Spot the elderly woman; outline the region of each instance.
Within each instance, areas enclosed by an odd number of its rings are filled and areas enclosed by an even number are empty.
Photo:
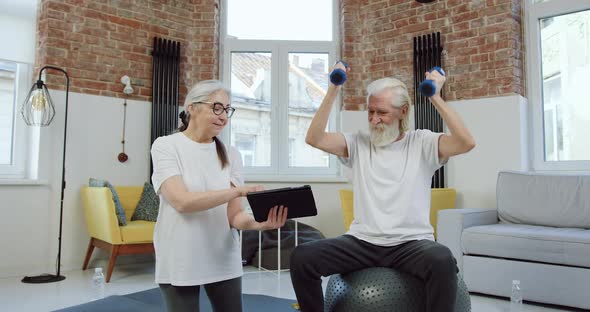
[[[154,188],[160,197],[160,208],[154,234],[154,243],[156,254],[156,266],[155,279],[163,293],[168,311],[199,311],[199,287],[203,285],[215,311],[242,311],[241,277],[243,273],[238,235],[236,229],[266,230],[279,228],[284,225],[287,215],[287,207],[272,207],[266,222],[257,222],[241,207],[241,198],[249,192],[260,190],[261,186],[244,186],[232,179],[232,166],[237,166],[235,157],[230,157],[224,145],[217,137],[235,111],[229,104],[229,93],[219,81],[211,80],[198,83],[190,90],[185,101],[185,112],[181,113],[182,125],[177,133],[159,138],[152,145],[153,172],[152,179]]]

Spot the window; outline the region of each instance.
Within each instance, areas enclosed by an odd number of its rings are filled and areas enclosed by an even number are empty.
[[[255,153],[256,140],[256,136],[254,135],[235,134],[237,132],[233,131],[234,135],[231,141],[234,142],[234,146],[241,152],[242,162],[244,166],[252,167],[257,163],[254,157]]]
[[[590,146],[587,142],[590,135],[590,105],[588,105],[586,79],[587,74],[590,70],[590,3],[585,1],[541,0],[529,0],[527,14],[528,62],[530,104],[532,120],[533,156],[533,169],[538,170],[590,170]]]
[[[5,179],[19,179],[30,178],[31,170],[26,166],[33,159],[28,159],[32,153],[27,152],[35,134],[38,138],[38,130],[28,130],[21,117],[19,109],[19,103],[24,100],[30,86],[30,66],[27,64],[3,60],[0,60],[0,178]]]
[[[10,62],[1,62],[0,65],[0,165],[10,165],[13,163],[14,149],[13,151],[15,126],[14,122],[16,107],[15,103],[17,79],[17,64]]]
[[[244,162],[244,171],[249,179],[275,180],[280,177],[313,176],[338,176],[337,158],[305,144],[305,137],[311,121],[326,93],[329,84],[328,69],[337,59],[336,21],[336,1],[330,0],[273,1],[255,0],[250,1],[230,0],[224,3],[224,14],[225,22],[222,30],[224,34],[221,62],[221,75],[232,91],[231,103],[237,109],[223,138],[241,152]],[[339,105],[335,104],[326,130],[337,131],[337,109]]]
[[[232,71],[230,81],[232,88],[231,105],[237,109],[230,122],[230,144],[236,147],[245,158],[247,154],[252,161],[248,162],[244,159],[244,167],[269,167],[271,163],[271,88],[271,53],[260,53],[236,52],[231,54],[230,58]],[[246,137],[248,144],[244,144]]]
[[[332,0],[250,0],[246,1],[240,0],[229,0],[226,8],[227,14],[227,37],[243,40],[263,40],[316,41],[332,41],[334,32],[333,26],[334,14],[334,4]]]

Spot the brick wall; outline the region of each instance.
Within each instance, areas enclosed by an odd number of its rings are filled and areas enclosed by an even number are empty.
[[[415,1],[405,0],[341,0],[341,42],[342,58],[347,60],[351,66],[350,79],[344,87],[344,101],[345,109],[354,110],[365,109],[365,100],[364,93],[367,84],[376,79],[388,76],[394,76],[405,82],[409,88],[413,91],[413,37],[439,31],[445,52],[443,58],[443,65],[448,77],[445,90],[447,100],[469,99],[510,94],[524,94],[524,71],[520,0],[438,0],[429,4],[421,4]]]
[[[398,77],[413,89],[412,42],[414,36],[440,31],[446,52],[442,62],[448,75],[445,92],[448,100],[466,99],[524,93],[521,12],[521,0],[438,0],[430,4],[420,4],[411,0],[339,0],[341,18],[340,23],[342,58],[350,63],[352,71],[344,90],[345,109],[364,109],[365,100],[364,95],[366,85],[372,80],[387,76]],[[154,36],[180,41],[182,45],[181,62],[181,104],[188,88],[198,80],[218,78],[219,20],[219,0],[142,0],[138,1],[42,0],[38,16],[38,33],[37,66],[53,65],[65,68],[71,77],[71,91],[82,93],[121,97],[123,85],[118,82],[122,75],[130,75],[135,88],[134,98],[151,101],[151,48]],[[48,80],[50,87],[63,89],[63,78],[49,75]]]
[[[155,36],[181,42],[181,70],[180,103],[182,103],[188,87],[200,80],[218,78],[218,68],[219,0],[183,0],[173,1],[161,0],[117,1],[95,0],[42,0],[38,11],[36,67],[52,65],[64,68],[70,76],[70,91],[81,93],[117,97],[122,97],[123,86],[120,82],[120,76],[130,75],[135,91],[133,98],[147,101],[151,101],[152,50],[153,40]],[[48,73],[47,81],[50,88],[64,89],[65,82],[61,75]]]

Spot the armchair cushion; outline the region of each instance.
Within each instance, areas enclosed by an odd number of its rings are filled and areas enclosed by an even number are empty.
[[[108,187],[111,192],[112,196],[115,206],[115,211],[118,221],[118,225],[126,225],[127,221],[126,216],[117,192],[114,187],[109,181],[97,179],[93,178],[89,178],[89,187]]]
[[[159,208],[159,197],[156,193],[152,185],[148,182],[145,182],[143,190],[141,196],[134,213],[131,219],[132,221],[139,220],[150,221],[154,222],[158,220],[157,219]]]
[[[126,226],[120,227],[121,235],[122,240],[124,244],[145,243],[153,242],[153,237],[155,222],[146,221],[140,220],[128,222]]]

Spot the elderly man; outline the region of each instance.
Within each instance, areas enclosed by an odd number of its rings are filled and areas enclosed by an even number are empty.
[[[348,232],[340,237],[312,242],[298,246],[291,255],[291,278],[302,312],[323,312],[324,304],[320,277],[340,273],[346,273],[370,267],[388,267],[414,275],[425,282],[427,311],[454,311],[455,298],[457,289],[456,263],[449,249],[434,241],[433,230],[429,221],[431,177],[452,156],[468,152],[475,147],[475,141],[457,114],[445,103],[439,94],[446,78],[436,71],[425,75],[436,83],[436,92],[430,99],[449,129],[450,134],[436,133],[426,130],[408,130],[410,99],[405,84],[395,78],[382,78],[371,83],[367,89],[369,133],[329,133],[325,131],[331,109],[340,87],[332,83],[307,132],[306,142],[316,148],[337,156],[344,165],[351,168],[354,197],[354,219]],[[339,63],[334,67],[348,70]]]

